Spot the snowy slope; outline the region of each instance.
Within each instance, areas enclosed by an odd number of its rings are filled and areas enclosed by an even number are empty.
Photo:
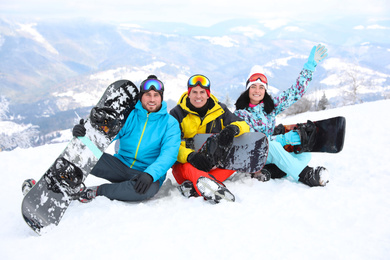
[[[273,180],[263,183],[241,175],[225,182],[227,186],[236,196],[237,202],[211,205],[199,198],[187,199],[180,195],[171,172],[156,198],[143,203],[128,203],[109,200],[101,196],[89,204],[72,203],[59,226],[39,238],[24,222],[20,212],[22,198],[21,187],[22,180],[30,177],[39,178],[67,144],[63,143],[0,153],[0,168],[2,172],[2,187],[0,194],[2,228],[0,232],[0,259],[214,259],[389,259],[390,253],[390,186],[389,153],[390,141],[387,137],[390,124],[387,113],[390,109],[390,100],[380,101],[318,112],[312,112],[278,120],[284,123],[304,122],[308,119],[315,120],[341,115],[347,117],[347,132],[344,150],[338,154],[314,154],[311,165],[325,165],[330,171],[331,182],[325,187],[310,188],[305,185],[284,180]],[[87,185],[99,184],[103,181],[92,176],[85,181]]]

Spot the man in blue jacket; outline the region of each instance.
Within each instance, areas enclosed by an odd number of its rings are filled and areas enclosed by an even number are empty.
[[[167,113],[167,105],[163,98],[164,85],[156,76],[150,75],[147,79],[142,82],[140,86],[140,96],[135,108],[130,114],[123,127],[114,140],[120,140],[120,146],[118,152],[113,156],[105,152],[91,172],[92,175],[106,179],[112,183],[109,183],[83,189],[76,197],[80,202],[89,202],[97,196],[105,196],[110,199],[114,199],[124,201],[141,201],[153,197],[158,191],[166,177],[166,173],[176,161],[181,141],[181,134],[179,125],[176,119]],[[85,135],[85,129],[82,124],[78,124],[73,129],[73,136],[81,136]]]

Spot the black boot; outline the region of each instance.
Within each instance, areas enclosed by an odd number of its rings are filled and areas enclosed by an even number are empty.
[[[319,166],[314,169],[312,167],[306,166],[302,171],[299,176],[299,181],[311,187],[320,186],[324,186],[329,182],[329,178],[327,169],[321,166]]]
[[[78,200],[83,203],[87,203],[91,201],[97,196],[97,192],[98,186],[94,186],[86,188],[85,187],[81,189],[78,193],[72,195],[72,199],[75,200],[77,199]]]
[[[277,179],[285,177],[287,174],[276,166],[275,164],[266,164],[263,169],[265,168],[267,170],[271,173],[271,178],[273,179]]]
[[[276,179],[285,177],[287,174],[281,170],[274,164],[266,164],[260,172],[254,173],[252,174],[252,178],[255,178],[259,180],[264,182],[269,180],[272,179]]]
[[[271,178],[271,174],[267,169],[263,168],[262,170],[254,173],[251,173],[251,177],[254,178],[255,178],[260,181],[263,182],[269,181]]]
[[[193,184],[191,181],[186,180],[181,184],[178,187],[178,189],[184,197],[190,198],[191,197],[199,197],[198,193],[197,193]]]

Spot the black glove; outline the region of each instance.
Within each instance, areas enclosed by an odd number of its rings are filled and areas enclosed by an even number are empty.
[[[153,177],[147,173],[145,172],[144,172],[140,174],[139,173],[137,181],[134,187],[136,192],[140,194],[145,194],[148,190],[153,182]]]
[[[75,125],[72,132],[74,137],[82,137],[86,135],[86,128],[84,126],[84,119],[81,119],[79,124]]]
[[[213,165],[212,164],[204,155],[194,152],[193,152],[188,155],[187,160],[189,163],[199,170],[206,172],[208,172],[212,169]]]
[[[218,139],[218,144],[223,147],[229,147],[233,142],[233,137],[239,133],[239,129],[238,126],[233,125],[229,125],[220,131]]]

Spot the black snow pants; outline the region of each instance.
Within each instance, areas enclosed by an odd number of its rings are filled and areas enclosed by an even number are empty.
[[[105,196],[110,199],[125,201],[140,201],[148,199],[154,196],[158,191],[160,187],[159,181],[153,182],[149,189],[147,190],[145,194],[140,194],[135,191],[134,187],[136,183],[138,176],[144,172],[130,168],[117,158],[109,154],[104,153],[95,166],[91,172],[92,175],[105,179],[112,183],[107,184],[103,184],[99,186],[97,193],[98,196]]]

